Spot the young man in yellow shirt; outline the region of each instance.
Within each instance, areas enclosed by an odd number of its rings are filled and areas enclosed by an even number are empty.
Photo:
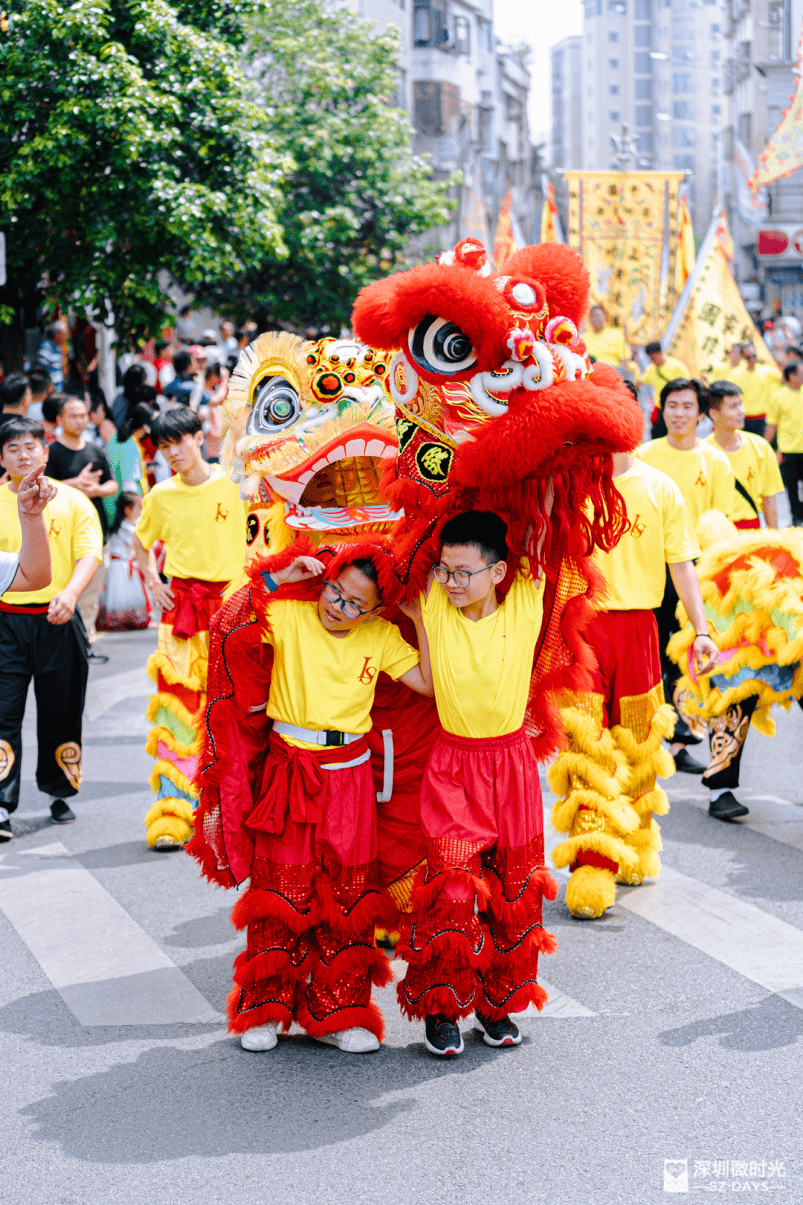
[[[695,627],[694,652],[701,673],[715,665],[716,647],[708,636],[703,602],[693,562],[701,553],[679,487],[662,472],[628,454],[614,454],[615,484],[625,503],[630,528],[611,552],[595,551],[594,558],[608,585],[603,607],[583,632],[597,659],[592,692],[568,697],[562,712],[571,743],[549,770],[550,783],[558,796],[552,818],[554,827],[568,838],[553,850],[555,865],[573,870],[566,892],[567,907],[576,917],[598,917],[615,902],[616,882],[633,885],[660,874],[661,833],[652,814],[663,814],[670,808],[664,792],[656,788],[656,775],[668,776],[675,771],[670,757],[660,749],[661,739],[672,735],[675,715],[665,703],[655,610],[662,604],[668,569],[670,578]]]
[[[660,438],[667,433],[658,401],[663,386],[668,382],[680,377],[689,378],[689,369],[679,360],[665,355],[659,341],[646,344],[644,350],[651,363],[641,376],[639,384],[651,387],[653,394],[653,407],[651,416],[652,438]]]
[[[100,523],[92,503],[76,489],[46,479],[47,502],[43,512],[50,552],[51,574],[47,581],[15,582],[0,599],[0,806],[7,815],[18,807],[22,756],[21,731],[28,688],[33,678],[37,709],[37,786],[51,797],[50,813],[54,823],[68,823],[77,819],[67,801],[79,792],[81,780],[82,721],[88,674],[89,643],[77,604],[101,562],[102,542]],[[24,477],[47,463],[44,428],[38,423],[15,415],[0,427],[0,462],[11,480],[0,489],[0,551],[16,552],[22,548],[27,519],[19,516],[19,497]]]
[[[739,529],[758,529],[761,525],[759,515],[763,513],[768,527],[778,528],[776,495],[784,488],[775,453],[765,438],[745,430],[745,413],[741,390],[732,381],[714,381],[709,388],[709,413],[715,429],[708,438],[711,444],[728,456],[734,475],[734,506],[730,517]]]
[[[145,497],[133,542],[136,558],[155,604],[161,611],[157,652],[150,656],[147,668],[157,687],[147,712],[154,725],[145,748],[157,760],[150,780],[156,799],[145,818],[148,845],[159,850],[177,849],[190,839],[197,793],[193,786],[199,743],[194,719],[205,708],[209,621],[221,604],[224,589],[242,574],[246,548],[246,507],[235,484],[221,469],[202,460],[203,434],[200,419],[189,407],[179,406],[154,420],[150,436],[175,475],[158,484]],[[152,546],[160,540],[166,548],[165,574],[171,579],[169,585],[162,584]]]
[[[668,475],[679,488],[695,529],[702,515],[709,510],[719,510],[729,518],[734,508],[734,478],[728,457],[708,442],[697,438],[697,423],[708,408],[708,391],[701,381],[678,378],[664,385],[659,397],[668,432],[666,437],[648,442],[636,450],[637,457]],[[663,601],[656,613],[666,696],[680,713],[680,700],[675,697],[675,686],[679,676],[677,668],[666,654],[666,646],[677,625],[675,614],[678,597],[670,576],[667,580]],[[681,714],[675,730],[672,751],[677,769],[685,773],[702,774],[705,768],[691,758],[686,748],[688,744],[700,743],[701,738],[693,735]]]
[[[427,860],[426,874],[413,890],[411,915],[402,921],[402,944],[396,952],[409,966],[398,988],[400,1007],[412,1019],[425,1020],[427,1049],[439,1056],[459,1054],[464,1047],[457,1020],[472,1013],[487,1045],[518,1045],[522,1036],[508,1014],[543,1005],[547,995],[537,984],[538,952],[551,953],[556,943],[541,925],[542,894],[555,898],[556,884],[544,867],[543,818],[538,769],[532,745],[523,727],[536,641],[542,620],[542,585],[518,573],[501,604],[496,591],[509,574],[505,524],[495,513],[471,511],[449,520],[442,529],[440,557],[420,606],[429,646],[435,695],[442,730],[430,755],[421,788],[421,820]]]
[[[379,615],[384,600],[380,588],[395,585],[389,553],[374,546],[348,547],[328,566],[313,556],[277,557],[278,566],[260,574],[269,593],[288,587],[265,603],[264,639],[274,652],[268,700],[248,708],[253,713],[266,710],[272,724],[268,757],[254,807],[236,824],[227,814],[228,842],[253,841],[249,888],[231,915],[236,927],[248,929],[247,949],[234,962],[234,988],[228,1000],[229,1027],[248,1051],[266,1051],[276,1046],[278,1026],[297,1021],[312,1037],[354,1054],[378,1050],[384,1029],[382,1016],[371,997],[371,982],[381,986],[391,979],[386,955],[374,945],[374,927],[392,924],[394,908],[379,888],[376,797],[368,741],[377,677],[382,672],[423,694],[433,694],[421,617],[416,620],[422,655],[403,639],[397,627]],[[292,596],[291,583],[310,587]]]
[[[777,368],[758,363],[756,349],[751,343],[743,344],[741,362],[729,372],[716,374],[738,385],[742,393],[746,414],[745,431],[764,437],[768,411],[771,398],[780,381],[780,374]]]
[[[608,325],[606,314],[601,306],[592,306],[589,312],[588,319],[583,335],[588,353],[594,360],[607,363],[623,373],[631,369],[623,331],[619,328]]]
[[[794,360],[783,369],[784,384],[775,390],[770,400],[767,416],[766,439],[771,441],[777,437],[777,449],[782,455],[781,474],[789,496],[793,523],[796,527],[803,524],[803,363]]]

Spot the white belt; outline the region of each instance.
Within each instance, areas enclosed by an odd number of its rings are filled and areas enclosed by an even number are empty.
[[[273,729],[279,735],[330,748],[342,747],[359,741],[365,734],[342,733],[336,730],[312,730],[283,721],[274,720]],[[349,761],[336,763],[322,766],[323,770],[337,770],[354,767],[365,763],[371,758],[370,749],[366,749],[363,754]]]

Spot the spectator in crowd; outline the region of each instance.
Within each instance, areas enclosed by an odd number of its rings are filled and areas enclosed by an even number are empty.
[[[91,645],[96,638],[95,623],[99,598],[108,562],[107,544],[109,525],[102,499],[115,496],[118,492],[118,485],[112,474],[106,455],[98,446],[87,441],[84,435],[89,419],[88,405],[83,399],[66,397],[59,410],[59,420],[63,434],[49,447],[46,473],[49,477],[77,489],[92,502],[97,513],[101,528],[103,546],[100,567],[84,591],[79,606]],[[90,652],[90,659],[106,662],[109,658]]]
[[[175,373],[173,366],[173,360],[174,350],[171,344],[165,341],[158,341],[155,346],[155,353],[154,366],[157,374],[156,389],[158,394],[162,394],[166,385],[174,379]]]
[[[174,354],[173,363],[176,377],[163,389],[164,396],[169,405],[190,405],[192,396],[196,391],[198,383],[196,379],[197,368],[193,362],[193,357],[190,351],[183,350]]]
[[[42,404],[42,413],[41,424],[45,432],[46,446],[49,447],[55,440],[59,431],[59,413],[61,406],[68,396],[63,393],[51,393]]]
[[[591,308],[583,337],[589,355],[596,361],[608,363],[624,374],[629,371],[628,353],[622,329],[609,325],[604,309],[597,304]]]
[[[208,400],[206,405],[205,442],[205,457],[208,463],[219,463],[223,439],[223,426],[222,407],[227,397],[229,384],[229,370],[214,364],[205,374],[205,383]]]
[[[49,372],[55,391],[62,391],[65,385],[64,366],[64,350],[68,335],[68,328],[66,322],[60,320],[51,324],[46,331],[46,337],[40,346],[37,355],[37,365]]]
[[[50,813],[54,824],[68,823],[77,819],[67,801],[80,790],[82,723],[88,673],[86,632],[77,605],[101,559],[101,533],[96,512],[84,494],[58,484],[44,511],[52,564],[52,577],[49,586],[3,595],[0,611],[0,740],[8,755],[5,777],[0,778],[0,804],[8,814],[18,807],[21,780],[22,746],[21,733],[29,684],[33,678],[37,709],[38,757],[36,779],[39,790],[51,797]],[[0,550],[14,552],[21,546],[17,496],[24,478],[47,461],[43,426],[28,419],[16,417],[0,427],[0,460],[11,481],[0,489]]]
[[[6,417],[13,415],[25,417],[32,399],[28,380],[24,373],[13,373],[5,377],[0,385],[0,422]]]
[[[771,442],[777,437],[777,447],[783,458],[781,465],[781,474],[789,496],[793,524],[797,526],[803,525],[803,390],[803,363],[796,360],[786,365],[783,371],[784,384],[775,390],[769,401],[765,438]]]
[[[112,413],[101,391],[89,394],[89,419],[91,426],[87,431],[87,438],[104,449],[116,431],[116,426],[113,420]]]
[[[238,350],[238,342],[233,323],[229,320],[225,320],[221,323],[219,344],[222,354],[224,364],[230,353]]]
[[[50,373],[38,366],[34,366],[28,373],[28,381],[31,394],[31,403],[26,416],[35,421],[42,421],[42,406],[46,399],[52,395],[54,388]]]
[[[191,306],[188,303],[179,309],[176,325],[176,335],[180,342],[188,343],[193,340],[195,331],[195,325],[190,316],[192,312]]]
[[[129,410],[143,400],[143,391],[146,386],[146,373],[143,365],[136,363],[129,366],[124,373],[121,392],[117,396],[112,406],[112,416],[115,426],[119,429],[127,416]]]
[[[157,409],[143,402],[136,405],[118,431],[111,437],[106,450],[110,466],[120,491],[146,493],[148,489],[145,458],[142,443],[149,434],[151,425],[158,413]],[[116,499],[111,496],[104,499],[104,505],[109,523],[113,523],[116,517]]]
[[[248,334],[240,328],[236,328],[234,332],[235,345],[229,352],[227,361],[229,372],[233,372],[239,358],[240,352],[249,345],[250,340]]]

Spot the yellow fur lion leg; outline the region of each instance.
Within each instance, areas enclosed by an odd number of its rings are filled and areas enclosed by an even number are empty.
[[[193,836],[193,810],[188,802],[177,798],[166,797],[155,802],[144,818],[144,824],[147,830],[147,844],[154,848],[160,840],[165,844],[183,845]]]
[[[596,919],[615,903],[616,889],[613,873],[609,870],[589,865],[582,865],[573,871],[566,888],[566,904],[573,916],[582,919]]]

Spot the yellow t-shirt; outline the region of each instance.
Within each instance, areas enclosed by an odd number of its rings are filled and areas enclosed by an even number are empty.
[[[496,737],[518,730],[523,724],[529,689],[535,644],[541,625],[543,610],[543,579],[537,587],[530,579],[519,576],[514,581],[503,603],[490,615],[476,622],[469,620],[450,601],[442,586],[434,581],[427,599],[422,598],[423,619],[429,642],[436,701],[440,720],[445,730],[455,735],[476,738]]]
[[[377,675],[382,670],[395,681],[419,663],[419,652],[405,641],[396,625],[380,617],[365,621],[342,637],[333,636],[321,623],[316,602],[286,600],[273,602],[270,609],[271,634],[265,637],[275,651],[267,713],[272,718],[317,731],[329,729],[354,734],[370,731]],[[288,743],[305,748],[320,748],[309,742],[283,736]]]
[[[740,432],[741,444],[736,452],[728,452],[719,445],[713,433],[707,438],[710,443],[728,456],[735,477],[752,497],[759,512],[763,510],[762,498],[781,492],[784,488],[775,454],[769,443],[762,437],[746,431]],[[729,517],[735,522],[741,520],[756,519],[756,513],[739,491],[734,489],[734,509]]]
[[[146,551],[159,539],[166,545],[165,573],[170,577],[198,579],[219,582],[230,582],[241,574],[245,560],[247,504],[240,498],[238,488],[218,465],[212,465],[208,480],[199,486],[187,486],[178,475],[157,484],[143,499],[142,513],[136,527],[136,534]]]
[[[634,452],[639,458],[669,476],[679,488],[696,531],[700,518],[706,511],[715,509],[730,517],[734,509],[734,483],[733,473],[727,456],[706,441],[699,441],[694,449],[686,451],[674,449],[669,444],[666,436],[643,444]]]
[[[597,333],[588,323],[582,336],[587,348],[588,354],[598,361],[604,362],[618,368],[621,360],[628,361],[629,357],[622,330],[618,328],[607,326]]]
[[[691,374],[685,364],[675,358],[666,356],[664,362],[660,367],[651,362],[640,378],[640,384],[652,386],[657,404],[663,386],[670,381],[679,378],[690,378]]]
[[[779,372],[767,365],[757,364],[753,371],[748,371],[747,364],[743,361],[735,368],[731,368],[718,378],[726,380],[738,386],[742,393],[746,416],[751,417],[761,417],[767,413],[771,397],[781,380]]]
[[[628,471],[614,478],[614,483],[624,500],[631,527],[611,552],[595,550],[593,559],[604,575],[608,586],[605,608],[611,611],[653,609],[659,606],[663,598],[666,579],[666,565],[695,559],[701,554],[692,523],[678,486],[666,474],[646,463],[637,460]]]
[[[3,594],[3,601],[12,605],[27,606],[47,603],[68,585],[77,561],[88,554],[94,556],[99,563],[102,557],[103,538],[97,512],[92,502],[82,492],[60,482],[47,478],[57,489],[56,495],[43,511],[49,538],[52,570],[51,584],[40,591],[16,592]],[[21,548],[22,536],[17,507],[17,498],[9,483],[0,488],[0,551],[17,552]]]
[[[776,389],[771,397],[767,413],[767,423],[777,427],[777,447],[783,453],[803,453],[803,388],[795,390],[785,384]]]

